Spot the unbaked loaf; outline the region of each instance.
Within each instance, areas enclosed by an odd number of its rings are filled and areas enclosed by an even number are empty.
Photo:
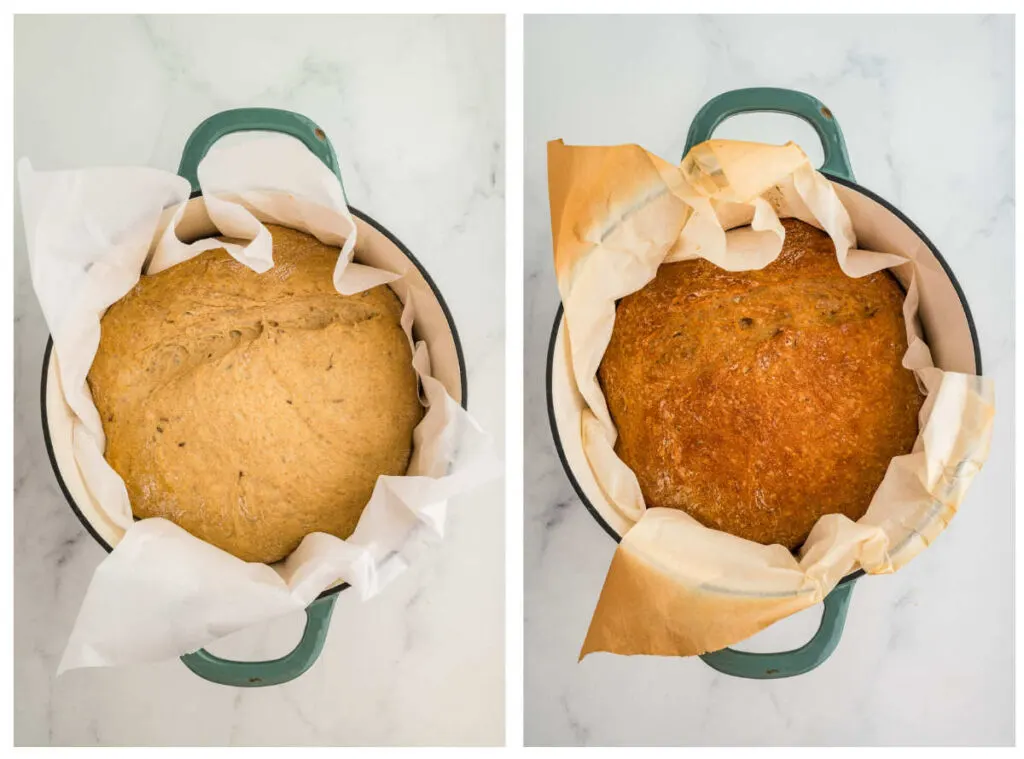
[[[135,517],[166,517],[196,536],[247,561],[271,563],[284,558],[311,532],[322,531],[345,539],[352,533],[379,475],[404,475],[410,458],[413,430],[423,415],[408,341],[400,325],[401,303],[388,287],[380,286],[353,296],[338,295],[331,280],[339,250],[293,229],[270,225],[275,266],[263,275],[255,273],[221,249],[209,251],[152,276],[146,276],[102,317],[100,345],[87,379],[106,435],[105,458],[124,481]]]
[[[647,506],[682,509],[706,526],[761,543],[799,548],[820,516],[837,512],[857,521],[864,514],[893,457],[910,452],[918,432],[918,413],[923,401],[912,373],[900,364],[907,345],[900,285],[887,271],[852,279],[840,270],[830,237],[807,223],[785,219],[785,241],[779,258],[761,271],[728,272],[702,259],[663,265],[652,282],[618,302],[612,336],[597,374],[619,435],[614,450],[636,475]]]

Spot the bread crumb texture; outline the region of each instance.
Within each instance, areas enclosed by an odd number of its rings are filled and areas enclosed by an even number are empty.
[[[200,538],[247,561],[272,563],[289,555],[310,532],[323,531],[345,539],[352,533],[380,475],[404,475],[410,458],[413,430],[423,416],[408,341],[400,325],[401,302],[386,285],[350,297],[337,294],[332,281],[339,250],[293,229],[270,225],[275,266],[262,276],[239,263],[222,249],[209,251],[152,276],[143,276],[135,289],[108,309],[101,322],[101,343],[87,379],[107,437],[106,459],[125,482],[136,518],[165,517]]]
[[[900,364],[907,345],[902,308],[904,293],[888,271],[854,279],[841,272],[829,236],[798,220],[786,219],[784,248],[777,260],[760,271],[728,272],[700,259],[663,265],[652,283],[619,301],[613,333],[598,374],[618,435],[615,451],[637,475],[647,506],[683,509],[704,525],[761,543],[799,548],[820,516],[837,512],[856,520],[863,516],[893,457],[911,451],[918,432],[917,416],[923,402],[913,374]]]

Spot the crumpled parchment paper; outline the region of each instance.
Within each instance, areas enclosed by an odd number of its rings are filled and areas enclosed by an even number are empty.
[[[501,473],[490,438],[432,376],[427,345],[413,338],[417,299],[411,287],[404,296],[402,324],[409,339],[427,413],[415,431],[411,463],[406,476],[381,476],[353,535],[347,541],[322,533],[310,534],[287,559],[272,566],[244,562],[162,519],[133,520],[124,483],[103,458],[104,435],[85,379],[99,344],[101,314],[131,289],[142,273],[153,274],[209,249],[223,247],[241,263],[260,273],[273,267],[271,239],[263,221],[304,230],[341,249],[334,275],[336,290],[346,295],[398,280],[402,275],[353,262],[357,232],[337,178],[297,140],[277,134],[230,145],[216,145],[198,166],[207,214],[221,234],[239,241],[226,244],[212,239],[183,243],[175,234],[191,190],[187,181],[171,173],[148,168],[108,168],[38,172],[23,158],[18,171],[32,281],[51,334],[64,400],[74,416],[73,455],[94,502],[125,534],[94,574],[58,671],[165,659],[187,653],[244,627],[301,609],[338,580],[350,583],[363,600],[379,593],[408,566],[409,557],[443,538],[447,500]]]
[[[587,461],[605,497],[633,526],[626,532],[614,556],[581,653],[694,655],[717,650],[745,639],[783,617],[821,601],[844,576],[861,567],[869,573],[894,572],[929,545],[954,516],[968,486],[987,458],[994,410],[992,381],[935,367],[918,319],[921,273],[916,250],[859,250],[852,220],[830,181],[812,167],[804,153],[793,143],[778,146],[712,139],[693,148],[678,167],[636,146],[576,147],[555,140],[548,145],[549,186],[556,275],[563,303],[573,378],[585,403],[579,432]],[[920,433],[912,452],[894,459],[865,516],[855,523],[841,514],[822,517],[796,556],[780,545],[765,546],[705,527],[681,510],[646,507],[635,475],[613,451],[617,434],[595,374],[613,331],[616,301],[652,281],[660,264],[701,257],[731,271],[763,268],[781,252],[784,231],[779,219],[796,217],[830,234],[843,272],[854,278],[890,267],[904,274],[908,348],[902,363],[914,372],[926,399],[920,415]]]

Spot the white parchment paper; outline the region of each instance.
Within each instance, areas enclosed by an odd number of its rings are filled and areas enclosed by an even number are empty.
[[[175,234],[191,190],[186,179],[150,168],[109,168],[38,172],[23,158],[18,168],[32,281],[53,339],[63,398],[73,415],[73,454],[87,488],[100,509],[126,532],[95,572],[58,671],[160,660],[188,653],[237,630],[303,608],[339,579],[350,583],[363,600],[380,593],[425,546],[443,539],[447,500],[501,474],[500,464],[488,436],[432,375],[427,345],[413,339],[416,305],[412,287],[404,298],[402,324],[411,344],[426,414],[415,430],[410,465],[406,476],[381,476],[354,532],[346,541],[320,532],[307,536],[292,555],[275,565],[246,563],[162,519],[133,520],[124,483],[103,458],[104,435],[86,380],[99,343],[101,314],[133,287],[142,273],[153,274],[210,249],[222,247],[254,272],[273,268],[271,237],[262,222],[277,223],[308,232],[341,249],[333,280],[339,293],[351,294],[397,280],[402,275],[353,262],[357,230],[336,177],[298,141],[276,134],[227,146],[215,146],[199,166],[198,177],[210,220],[232,243],[207,239],[185,244]]]

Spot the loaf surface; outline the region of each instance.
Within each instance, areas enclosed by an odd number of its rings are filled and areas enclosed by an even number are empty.
[[[830,237],[801,221],[786,219],[784,247],[778,259],[761,271],[727,272],[702,259],[663,265],[652,283],[619,301],[612,337],[597,374],[619,435],[614,450],[637,475],[647,506],[683,509],[704,525],[764,544],[779,543],[794,551],[822,515],[839,512],[856,521],[864,514],[893,457],[910,452],[918,432],[917,416],[923,401],[912,373],[900,364],[907,347],[902,305],[904,294],[895,279],[885,271],[854,280],[840,270]]]
[[[101,322],[101,341],[88,380],[107,437],[106,459],[125,482],[135,517],[166,517],[196,536],[248,561],[272,563],[290,554],[308,532],[323,531],[346,539],[352,532],[380,474],[401,475],[408,469],[413,429],[423,416],[408,341],[400,326],[401,302],[386,285],[350,297],[338,294],[331,281],[339,250],[292,229],[271,225],[275,266],[263,275],[255,273],[218,248],[152,276],[143,276],[135,289],[107,310]]]

